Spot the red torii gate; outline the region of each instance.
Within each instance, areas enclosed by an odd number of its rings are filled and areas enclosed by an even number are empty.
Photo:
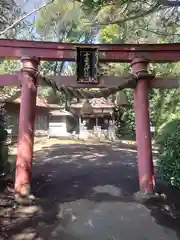
[[[96,47],[99,51],[99,61],[108,63],[115,62],[126,62],[131,63],[133,73],[136,77],[136,84],[134,92],[134,97],[136,117],[136,136],[138,152],[138,161],[139,179],[140,191],[143,193],[153,193],[155,186],[153,165],[149,114],[148,87],[167,88],[174,88],[178,87],[178,79],[172,79],[168,81],[164,81],[158,78],[149,82],[154,77],[148,73],[148,62],[152,62],[159,63],[180,61],[180,44],[144,44],[140,45],[136,44],[96,45],[68,44],[61,43],[39,42],[16,40],[2,40],[0,42],[0,58],[21,59],[23,64],[21,74],[0,76],[0,85],[21,85],[21,102],[19,124],[19,134],[18,149],[16,165],[15,192],[21,196],[27,196],[30,192],[30,188],[32,165],[33,151],[34,129],[35,113],[38,79],[38,66],[41,60],[52,61],[75,61],[76,57],[76,47]],[[76,85],[74,77],[64,77],[63,83],[63,85],[71,85],[74,87],[86,87],[80,84]],[[102,85],[100,81],[99,87],[109,87],[109,80],[107,76]],[[66,79],[68,80],[66,84]]]

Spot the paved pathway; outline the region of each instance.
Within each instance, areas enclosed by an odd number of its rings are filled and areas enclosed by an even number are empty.
[[[17,240],[38,240],[45,239],[49,240],[53,239],[62,240],[132,240],[136,239],[141,240],[176,240],[180,239],[180,220],[177,209],[179,196],[179,191],[163,189],[168,195],[168,201],[143,205],[134,201],[132,196],[138,189],[138,180],[136,162],[136,151],[125,148],[120,148],[119,144],[109,145],[84,145],[80,144],[62,145],[57,144],[50,148],[47,147],[37,152],[36,161],[33,166],[33,193],[40,199],[34,206],[16,207],[13,211],[10,206],[8,214],[8,205],[4,210],[4,234],[2,239]],[[173,197],[176,195],[176,203]]]

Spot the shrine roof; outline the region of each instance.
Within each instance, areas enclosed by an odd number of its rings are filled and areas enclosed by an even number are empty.
[[[115,105],[104,98],[92,98],[94,99],[90,99],[89,102],[93,108],[115,108]],[[72,109],[73,108],[82,108],[83,104],[84,104],[85,100],[80,101],[82,102],[71,104]]]
[[[36,102],[36,106],[39,107],[45,108],[58,109],[62,108],[62,106],[60,106],[57,104],[50,104],[48,103],[44,100],[38,97],[37,96]],[[18,98],[12,100],[12,99],[7,100],[4,102],[8,103],[12,103],[19,104],[21,103],[21,100],[19,96]]]

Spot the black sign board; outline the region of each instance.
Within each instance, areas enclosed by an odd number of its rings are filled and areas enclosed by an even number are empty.
[[[78,83],[89,84],[98,84],[99,82],[98,62],[98,50],[94,48],[77,48],[77,81]]]

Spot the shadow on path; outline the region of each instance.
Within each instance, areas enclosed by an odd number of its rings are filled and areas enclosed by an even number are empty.
[[[163,201],[148,201],[143,205],[134,201],[133,194],[138,191],[138,177],[136,161],[136,150],[127,148],[116,144],[110,145],[55,145],[50,148],[45,148],[37,153],[36,160],[33,166],[33,173],[32,190],[38,199],[33,206],[29,206],[12,208],[12,206],[4,205],[5,209],[10,213],[3,217],[3,239],[51,239],[72,240],[91,239],[106,240],[125,239],[130,240],[138,237],[139,240],[152,239],[166,239],[173,240],[180,239],[180,200],[179,202],[180,191],[175,189],[158,184],[157,189],[167,195],[167,199]],[[110,229],[107,236],[106,230]],[[151,222],[155,222],[153,226]],[[162,226],[162,229],[157,226]]]

